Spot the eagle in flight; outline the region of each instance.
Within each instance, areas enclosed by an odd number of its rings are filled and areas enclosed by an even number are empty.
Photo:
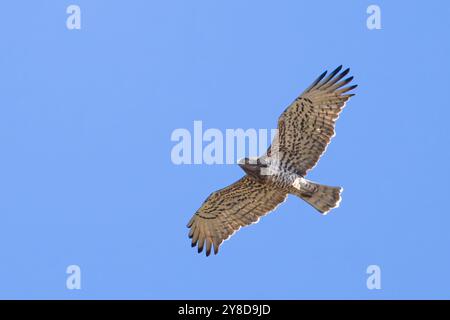
[[[342,188],[323,185],[305,179],[307,172],[315,166],[335,133],[335,122],[346,103],[354,94],[348,93],[358,85],[345,86],[352,81],[353,77],[342,79],[348,75],[349,69],[342,71],[341,65],[327,76],[327,70],[322,74],[282,113],[278,120],[278,129],[270,147],[260,158],[247,158],[239,160],[238,164],[246,174],[238,181],[220,190],[213,192],[188,222],[187,226],[190,230],[188,235],[192,240],[192,247],[197,246],[200,254],[206,246],[206,256],[210,255],[212,246],[216,255],[220,245],[240,228],[257,222],[259,218],[269,213],[286,200],[288,194],[298,196],[324,215],[338,206],[341,199]]]

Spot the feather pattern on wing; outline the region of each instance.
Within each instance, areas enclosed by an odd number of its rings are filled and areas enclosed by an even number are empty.
[[[351,82],[353,77],[342,80],[349,72],[349,68],[341,72],[342,65],[325,77],[327,72],[325,72],[310,85],[280,116],[278,122],[278,132],[273,141],[271,146],[267,152],[267,156],[272,156],[276,155],[281,161],[285,160],[289,163],[289,167],[303,177],[311,169],[315,166],[321,156],[325,151],[331,139],[335,134],[335,123],[347,100],[354,95],[346,93],[357,87],[357,85],[344,87]]]
[[[260,183],[248,176],[244,177],[227,187],[212,193],[205,201],[201,207],[194,215],[186,226],[190,228],[189,237],[192,238],[192,246],[197,245],[199,254],[206,245],[206,256],[210,255],[211,247],[214,247],[214,253],[217,254],[220,244],[242,227],[257,222],[261,216],[266,215],[286,199],[288,193]]]

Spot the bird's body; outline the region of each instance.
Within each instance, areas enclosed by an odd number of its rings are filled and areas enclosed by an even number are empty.
[[[293,171],[289,170],[290,166],[289,163],[278,161],[269,157],[265,157],[262,159],[243,159],[238,163],[245,172],[254,179],[259,182],[284,191],[289,194],[293,187],[294,188],[299,191],[303,190],[305,191],[310,191],[306,179]]]
[[[278,131],[270,147],[265,154],[258,158],[240,160],[239,165],[247,175],[227,187],[212,193],[187,224],[190,229],[189,236],[192,240],[192,246],[198,245],[198,251],[201,252],[206,244],[206,255],[210,254],[213,245],[216,254],[221,243],[242,227],[257,222],[260,218],[276,208],[280,203],[284,202],[289,194],[299,197],[323,214],[338,206],[341,199],[342,188],[323,185],[310,181],[305,178],[308,171],[314,167],[335,133],[334,128],[335,122],[346,102],[354,94],[343,94],[357,87],[357,85],[341,88],[351,81],[353,77],[340,81],[348,74],[349,68],[340,73],[342,65],[325,78],[326,71],[315,81],[283,112],[278,121]]]
[[[331,187],[320,185],[308,180],[296,172],[293,165],[287,157],[283,157],[279,158],[266,155],[256,159],[249,159],[247,158],[240,160],[239,165],[250,178],[270,188],[282,191],[287,194],[291,194],[299,197],[307,202],[317,209],[321,213],[326,214],[333,208],[338,207],[342,188],[338,187]],[[317,193],[320,191],[330,193],[330,197],[326,196],[322,193]],[[321,200],[318,202],[315,200]]]

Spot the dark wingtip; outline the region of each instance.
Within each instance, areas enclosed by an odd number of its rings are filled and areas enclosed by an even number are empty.
[[[332,73],[332,77],[333,77],[341,71],[343,67],[343,65],[341,65],[337,67]]]
[[[326,75],[328,71],[326,69],[318,78],[318,82],[320,82]]]

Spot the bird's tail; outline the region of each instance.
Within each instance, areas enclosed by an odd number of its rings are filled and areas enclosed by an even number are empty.
[[[293,193],[298,196],[316,209],[323,214],[327,214],[331,209],[338,207],[341,200],[341,194],[344,188],[338,187],[334,187],[318,184],[307,180],[308,188],[312,191],[305,192],[301,190],[295,189]]]

